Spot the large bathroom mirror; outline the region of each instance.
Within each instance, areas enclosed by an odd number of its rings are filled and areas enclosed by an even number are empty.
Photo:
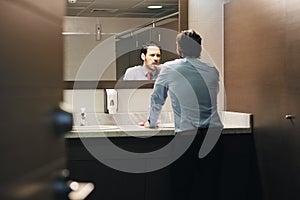
[[[146,81],[142,84],[138,81],[120,81],[126,70],[129,67],[142,64],[140,57],[140,49],[146,41],[153,41],[161,46],[162,56],[161,63],[176,58],[176,53],[175,36],[178,31],[187,28],[187,0],[82,0],[67,0],[66,7],[66,15],[64,19],[63,33],[64,43],[64,78],[67,90],[73,88],[75,82],[77,82],[77,88],[114,88],[118,80],[118,87],[130,88],[137,84],[142,87],[152,87],[151,81]],[[151,6],[156,6],[156,8],[151,8]]]

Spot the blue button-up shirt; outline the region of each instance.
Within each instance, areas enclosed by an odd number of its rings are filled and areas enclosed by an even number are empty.
[[[137,66],[131,67],[127,69],[123,78],[123,80],[148,80],[147,75],[148,72],[146,71],[142,65]],[[155,80],[157,77],[159,73],[159,71],[157,70],[153,70],[155,71],[151,72],[151,80]]]
[[[219,73],[216,68],[205,63],[196,58],[184,58],[164,63],[162,68],[155,83],[152,95],[151,96],[151,101],[148,119],[150,127],[155,127],[159,115],[169,93],[170,94],[172,107],[174,116],[175,130],[177,132],[201,128],[218,127],[222,128],[223,126],[217,112],[217,96],[219,89]]]

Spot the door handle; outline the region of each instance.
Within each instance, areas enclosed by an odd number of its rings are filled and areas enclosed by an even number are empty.
[[[291,120],[295,118],[295,115],[287,114],[285,116],[286,119],[290,119]]]

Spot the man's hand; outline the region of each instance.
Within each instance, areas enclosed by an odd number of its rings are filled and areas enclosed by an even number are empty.
[[[162,65],[158,64],[160,65],[153,65],[156,70],[160,71],[162,67]]]
[[[148,121],[147,120],[144,124],[144,127],[147,128],[152,128],[154,127],[150,127],[150,125]]]
[[[147,120],[144,124],[144,127],[147,128],[154,128],[152,129],[157,128],[158,128],[158,124],[155,125],[157,126],[150,126],[149,122]]]

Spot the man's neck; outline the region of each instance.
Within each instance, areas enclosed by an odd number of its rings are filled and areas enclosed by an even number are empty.
[[[143,69],[144,67],[145,71],[150,72],[156,71],[152,69],[151,69],[144,64],[143,65]]]

